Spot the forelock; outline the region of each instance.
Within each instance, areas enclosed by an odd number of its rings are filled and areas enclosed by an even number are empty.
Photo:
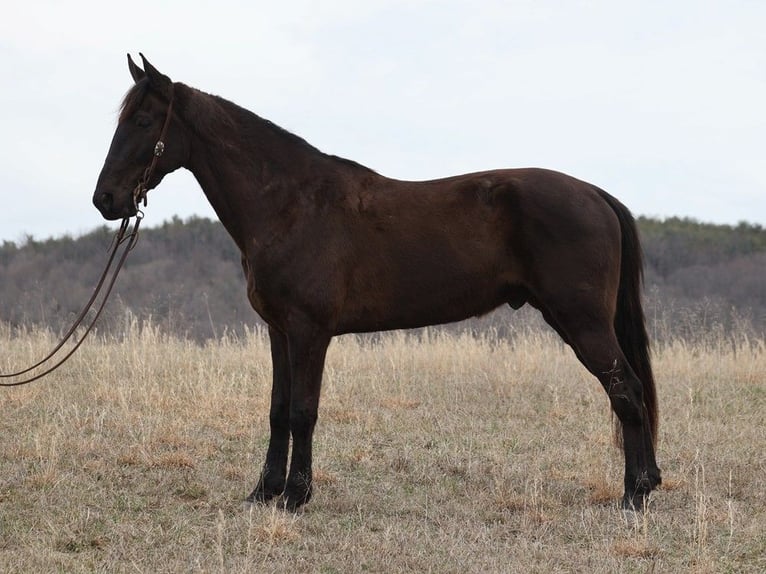
[[[120,122],[131,116],[141,104],[148,91],[148,80],[144,79],[132,86],[123,99],[120,109],[119,120]]]

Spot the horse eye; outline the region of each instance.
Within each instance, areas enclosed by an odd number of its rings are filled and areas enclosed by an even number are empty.
[[[146,114],[137,114],[134,121],[137,126],[143,128],[150,127],[152,123],[152,117]]]

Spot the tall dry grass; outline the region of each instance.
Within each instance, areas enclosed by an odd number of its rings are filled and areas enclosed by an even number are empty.
[[[273,505],[246,507],[241,501],[254,485],[267,442],[270,370],[267,338],[259,331],[200,345],[161,334],[157,329],[132,323],[120,340],[94,339],[48,381],[0,392],[0,571],[15,572],[728,572],[766,572],[766,427],[766,349],[763,341],[722,339],[697,346],[673,340],[654,351],[662,420],[658,456],[665,483],[644,515],[625,515],[617,509],[622,479],[622,455],[612,447],[608,403],[601,388],[554,336],[536,330],[509,340],[492,336],[389,333],[373,339],[341,337],[329,351],[315,445],[315,498],[299,515],[285,514]],[[6,372],[43,354],[55,338],[44,332],[12,333],[6,325],[0,329],[0,369]]]

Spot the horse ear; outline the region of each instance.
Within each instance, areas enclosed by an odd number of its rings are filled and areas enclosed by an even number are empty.
[[[133,79],[135,83],[137,83],[146,76],[145,72],[134,63],[130,54],[127,55],[128,61],[129,70]]]
[[[149,81],[149,84],[151,88],[159,93],[169,100],[171,99],[173,91],[173,84],[170,78],[161,73],[146,59],[144,55],[140,53],[143,62],[145,74]]]

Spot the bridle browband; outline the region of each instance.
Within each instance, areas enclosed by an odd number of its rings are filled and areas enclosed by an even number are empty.
[[[148,184],[155,170],[158,161],[165,149],[165,140],[172,115],[174,96],[172,84],[167,114],[159,138],[155,145],[151,162],[147,167],[132,194],[136,219],[132,230],[128,233],[131,217],[125,217],[109,248],[109,259],[90,298],[62,339],[47,356],[28,368],[10,374],[0,374],[0,379],[12,378],[27,374],[50,361],[73,335],[75,331],[83,322],[105,284],[106,290],[93,318],[83,334],[71,349],[57,362],[42,372],[19,381],[5,383],[0,381],[0,387],[12,387],[24,385],[40,379],[58,368],[72,356],[86,338],[99,319],[129,252],[133,249],[138,239],[138,230],[145,213],[139,208],[139,203],[147,204]],[[125,247],[108,282],[106,280],[117,253],[124,243]]]

